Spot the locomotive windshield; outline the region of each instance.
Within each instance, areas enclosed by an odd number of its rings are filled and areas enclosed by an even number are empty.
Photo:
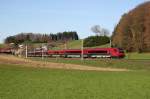
[[[119,53],[124,53],[124,50],[120,48],[118,49],[119,51]]]

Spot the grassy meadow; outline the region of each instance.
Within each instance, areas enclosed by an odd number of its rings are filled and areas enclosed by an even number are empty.
[[[140,60],[150,60],[150,53],[126,53],[126,55],[125,59],[129,59]]]
[[[91,60],[87,59],[86,59],[82,61],[79,59],[71,59],[55,58],[43,58],[45,59],[39,58],[30,58],[31,60],[40,61],[50,62],[59,63],[74,64],[80,65],[91,66],[97,67],[116,68],[121,68],[135,70],[150,70],[150,60],[146,59],[148,60],[141,59],[143,60],[139,59],[128,59],[130,60],[126,59],[89,59]]]
[[[0,99],[149,99],[150,97],[150,72],[148,71],[140,71],[118,72],[106,72],[86,71],[64,70],[48,69],[42,69],[28,68],[22,67],[18,65],[12,65],[0,64]]]
[[[113,72],[91,71],[69,70],[63,70],[38,68],[28,67],[24,67],[21,65],[9,64],[1,63],[0,59],[0,99],[150,99],[150,71],[150,53],[144,53],[140,54],[136,53],[127,53],[125,59],[107,59],[89,60],[85,59],[84,61],[73,59],[50,58],[46,58],[42,59],[40,58],[30,58],[31,60],[38,61],[71,64],[76,64],[80,65],[100,67],[113,68],[123,68],[128,69],[131,71],[121,72]],[[69,48],[80,48],[79,43],[82,41],[74,41],[67,44]],[[108,44],[104,46],[108,46]]]

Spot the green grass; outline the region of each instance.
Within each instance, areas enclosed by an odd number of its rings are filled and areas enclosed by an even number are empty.
[[[95,46],[94,48],[109,48],[110,46],[109,42],[108,44],[103,45],[99,46]]]
[[[67,47],[70,49],[80,49],[82,45],[81,42],[81,40],[73,40],[75,41],[71,41],[67,43]]]
[[[80,49],[81,47],[81,40],[75,40],[67,42],[66,46],[68,50],[69,49]],[[55,46],[57,47],[53,47],[52,50],[58,50],[65,49],[65,44],[64,43],[60,43],[60,42]]]
[[[150,97],[150,72],[143,71],[121,72],[111,72],[81,71],[75,71],[61,70],[49,69],[51,70],[44,69],[40,69],[30,68],[20,67],[13,65],[8,65],[0,64],[0,99],[149,99]]]
[[[78,59],[70,59],[56,58],[57,59],[53,58],[44,58],[43,60],[40,58],[29,58],[32,60],[38,61],[42,61],[60,63],[73,64],[84,65],[89,66],[100,67],[104,67],[108,68],[106,67],[115,68],[121,68],[135,70],[150,70],[150,60],[135,60],[119,59],[103,59],[91,60],[87,60],[81,61],[80,59],[76,60]]]
[[[0,44],[0,48],[3,48],[5,45],[4,44]]]
[[[127,53],[126,55],[126,59],[149,59],[150,61],[150,53]]]

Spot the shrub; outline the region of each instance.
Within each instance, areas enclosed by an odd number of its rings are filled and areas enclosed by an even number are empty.
[[[98,46],[106,44],[110,42],[110,38],[106,36],[90,36],[84,40],[84,47],[89,47]]]

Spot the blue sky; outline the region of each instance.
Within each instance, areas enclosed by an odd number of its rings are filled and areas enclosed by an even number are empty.
[[[47,33],[54,33],[66,31],[77,31],[81,39],[91,35],[94,35],[91,30],[91,27],[95,25],[99,25],[102,27],[107,28],[110,32],[113,31],[114,27],[118,22],[121,16],[121,15],[137,6],[138,4],[142,3],[147,0],[0,0],[0,42],[1,42],[8,36],[17,34],[23,32]]]

